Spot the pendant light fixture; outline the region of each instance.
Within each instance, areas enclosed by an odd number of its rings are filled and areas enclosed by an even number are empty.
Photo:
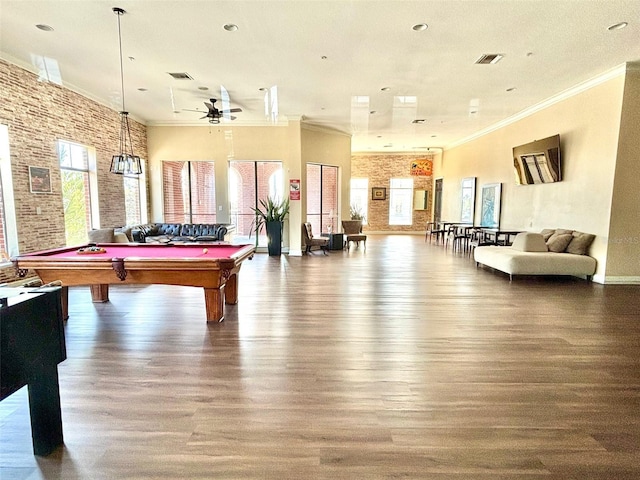
[[[117,15],[118,21],[119,54],[120,62],[121,91],[122,101],[122,110],[120,113],[119,154],[112,157],[110,172],[117,174],[142,174],[141,160],[139,156],[134,155],[128,116],[125,106],[124,78],[123,67],[122,40],[120,22],[120,17],[127,12],[123,9],[118,7],[113,7],[112,10]]]

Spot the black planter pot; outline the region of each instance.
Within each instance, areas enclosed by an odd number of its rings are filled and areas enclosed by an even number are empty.
[[[266,222],[266,228],[268,240],[268,252],[270,256],[277,256],[281,255],[282,233],[283,223],[278,221],[272,221],[270,222]]]

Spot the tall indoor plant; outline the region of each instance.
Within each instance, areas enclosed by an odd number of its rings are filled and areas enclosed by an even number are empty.
[[[268,251],[270,256],[277,256],[281,254],[283,224],[285,219],[289,213],[290,204],[288,198],[281,200],[269,196],[266,201],[263,199],[259,200],[260,206],[253,209],[256,214],[252,230],[256,235],[256,247],[257,245],[259,232],[264,227],[266,231],[268,239]]]

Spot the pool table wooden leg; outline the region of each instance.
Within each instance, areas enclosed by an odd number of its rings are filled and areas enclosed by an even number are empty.
[[[238,278],[237,280],[238,273],[233,274],[227,279],[225,287],[225,303],[230,304],[237,304],[238,299],[237,290],[237,286]]]
[[[224,305],[225,285],[218,288],[204,288],[205,297],[206,313],[207,322],[222,322],[224,319]]]
[[[91,296],[94,303],[101,303],[109,301],[109,284],[96,284],[94,285],[90,285]]]

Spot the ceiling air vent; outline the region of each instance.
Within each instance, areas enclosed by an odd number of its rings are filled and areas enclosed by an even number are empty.
[[[498,62],[502,59],[504,55],[502,54],[483,54],[479,59],[475,61],[475,64],[494,64]]]
[[[188,73],[184,72],[175,72],[177,73],[168,72],[170,76],[171,76],[175,79],[180,80],[193,80],[193,79]]]

